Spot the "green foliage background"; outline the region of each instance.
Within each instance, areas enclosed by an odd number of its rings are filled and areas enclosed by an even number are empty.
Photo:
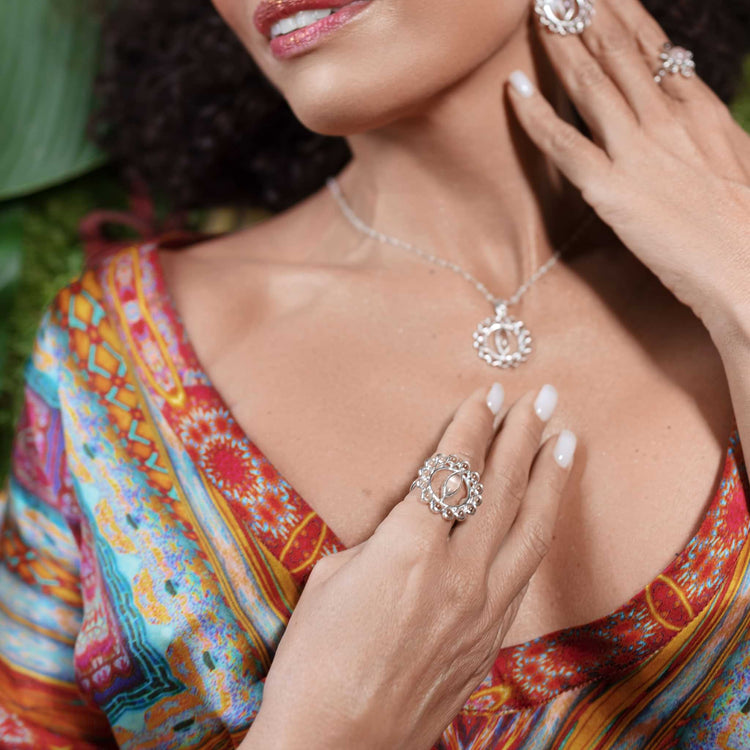
[[[22,270],[4,320],[0,320],[0,333],[6,334],[7,346],[4,371],[0,373],[0,487],[4,483],[7,472],[13,428],[21,404],[23,367],[29,353],[42,311],[51,301],[56,292],[80,272],[83,258],[77,225],[83,216],[94,209],[103,208],[127,210],[127,196],[114,170],[106,166],[88,175],[22,200]],[[746,66],[746,84],[744,92],[733,105],[735,116],[750,132],[750,58]],[[205,221],[205,217],[196,213],[193,222]]]

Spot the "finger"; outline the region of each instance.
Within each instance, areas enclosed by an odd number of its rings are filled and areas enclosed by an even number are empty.
[[[618,0],[618,2],[609,4],[610,10],[634,36],[649,69],[655,75],[665,61],[661,57],[665,45],[671,41],[656,19],[650,14],[639,0]],[[667,93],[672,99],[681,102],[686,102],[698,97],[714,95],[709,86],[694,71],[693,75],[686,77],[680,73],[674,74],[668,73],[662,78],[660,86],[663,92]]]
[[[664,116],[668,113],[668,102],[663,91],[655,84],[654,75],[641,51],[633,28],[626,26],[613,10],[610,3],[605,3],[599,5],[595,21],[585,29],[581,36],[583,43],[609,77],[613,80],[640,123]]]
[[[497,555],[489,567],[488,590],[493,606],[499,608],[525,586],[547,553],[552,543],[562,495],[572,471],[573,459],[577,441],[574,433],[566,429],[545,441],[532,468],[527,491],[521,508]]]
[[[438,454],[453,455],[468,463],[468,471],[481,474],[484,469],[487,450],[495,431],[495,414],[487,400],[492,395],[492,408],[499,409],[502,403],[502,387],[498,382],[489,391],[485,385],[479,388],[460,404],[439,442],[433,457]],[[417,533],[430,540],[447,540],[454,522],[431,510],[422,499],[422,490],[418,487],[413,487],[402,502],[397,504],[386,519],[391,519],[406,526],[410,533]],[[436,495],[440,495],[451,472],[447,469],[436,472],[430,484]],[[454,505],[460,504],[466,497],[465,486],[445,502]]]
[[[483,478],[485,490],[485,498],[481,523],[470,522],[454,529],[451,538],[451,546],[459,557],[472,558],[482,570],[486,571],[513,522],[526,492],[531,466],[539,447],[545,424],[555,409],[558,399],[557,390],[551,385],[547,384],[537,391],[528,391],[516,401],[504,418],[498,434],[488,452]]]
[[[691,148],[684,138],[686,131],[703,158],[701,162],[714,168],[716,172],[729,179],[741,181],[745,178],[745,170],[738,156],[733,134],[733,118],[728,108],[708,85],[697,74],[687,78],[680,73],[667,72],[656,87],[661,90],[663,98],[672,105],[666,109],[657,107],[643,116],[643,123],[652,134],[660,134],[662,144],[669,146],[673,153],[689,157]],[[636,41],[647,70],[653,75],[665,61],[659,58],[669,37],[638,0],[620,0],[616,3],[608,3],[605,15],[615,16]]]
[[[614,155],[625,148],[637,126],[637,118],[623,95],[578,35],[561,35],[547,31],[541,24],[536,24],[540,40],[558,77],[570,98],[589,127],[596,141],[602,144],[607,153]]]
[[[545,153],[568,179],[584,193],[589,188],[594,187],[609,176],[612,164],[607,154],[571,124],[561,119],[552,107],[521,71],[516,71],[510,75],[509,97],[518,120],[531,140]]]

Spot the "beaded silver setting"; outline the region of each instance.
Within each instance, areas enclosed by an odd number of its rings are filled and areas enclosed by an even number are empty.
[[[534,9],[539,18],[541,24],[551,32],[561,35],[574,34],[580,34],[591,22],[595,11],[593,0],[535,0]]]
[[[457,273],[474,286],[492,306],[496,315],[484,319],[473,332],[473,345],[479,358],[491,366],[498,367],[516,367],[527,359],[531,351],[531,336],[523,322],[506,314],[508,307],[517,303],[525,292],[542,276],[549,271],[567,249],[575,243],[597,216],[596,212],[591,210],[569,238],[557,251],[524,282],[514,294],[504,300],[491,294],[485,285],[457,264],[423,250],[404,240],[383,233],[364,223],[354,212],[345,199],[335,177],[328,177],[326,183],[346,219],[360,232],[382,243],[386,243],[403,249],[433,264]]]
[[[517,367],[520,363],[525,361],[532,352],[532,336],[522,321],[507,314],[507,304],[502,302],[496,305],[494,317],[489,317],[480,323],[473,335],[475,348],[479,357],[491,366],[504,368]]]
[[[691,51],[683,47],[674,45],[670,42],[666,42],[663,46],[659,58],[661,62],[661,67],[654,75],[654,79],[657,84],[661,84],[663,78],[668,75],[680,74],[684,77],[688,78],[695,75],[696,65]]]
[[[425,461],[409,490],[417,488],[421,490],[421,501],[427,504],[431,511],[442,516],[446,520],[461,521],[475,513],[482,500],[483,487],[477,472],[471,471],[468,462],[453,454],[446,455],[438,453]],[[460,491],[463,486],[466,495],[462,502],[453,504],[446,502]],[[438,473],[448,474],[441,478],[438,493],[433,487],[433,481]]]

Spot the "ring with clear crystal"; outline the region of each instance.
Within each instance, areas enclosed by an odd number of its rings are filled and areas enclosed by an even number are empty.
[[[666,75],[680,74],[684,77],[690,77],[694,76],[696,67],[692,52],[684,47],[676,46],[670,42],[666,42],[662,47],[662,51],[659,56],[661,68],[653,75],[656,83],[660,84]]]
[[[445,455],[438,453],[425,461],[409,490],[417,488],[421,490],[421,500],[427,504],[431,511],[440,515],[446,520],[461,521],[475,513],[482,500],[483,487],[478,473],[470,470],[469,462],[453,454]],[[463,486],[467,494],[461,503],[452,503],[445,502],[456,495]],[[433,481],[440,472],[448,475],[439,478],[440,482],[437,492],[433,486]]]
[[[539,18],[539,22],[551,32],[561,35],[574,34],[581,34],[591,22],[595,11],[593,0],[535,0],[534,10]]]

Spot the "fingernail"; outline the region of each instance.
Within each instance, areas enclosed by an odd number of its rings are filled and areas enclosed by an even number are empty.
[[[522,96],[526,98],[530,97],[534,92],[534,86],[525,73],[520,70],[515,70],[509,75],[509,80],[514,89]]]
[[[489,391],[486,399],[488,407],[494,415],[498,415],[504,399],[504,389],[500,383],[496,382],[492,386]]]
[[[566,468],[571,464],[577,443],[576,435],[568,429],[564,429],[559,434],[554,447],[554,457],[556,461],[562,468]]]
[[[558,399],[558,395],[555,387],[550,384],[545,384],[540,390],[534,403],[534,408],[537,415],[544,422],[548,421],[555,409]]]

